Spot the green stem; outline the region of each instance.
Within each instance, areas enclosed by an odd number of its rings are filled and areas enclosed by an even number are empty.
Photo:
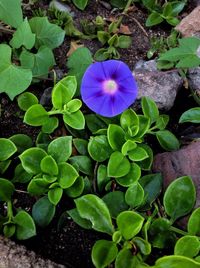
[[[171,225],[170,230],[176,232],[177,234],[184,235],[182,236],[188,235],[188,233],[173,226],[172,227]]]
[[[57,110],[53,111],[50,111],[49,110],[48,115],[52,115],[63,114],[63,111],[61,110]]]
[[[119,27],[121,23],[124,16],[125,15],[126,15],[129,8],[133,0],[128,0],[127,4],[126,5],[122,14],[118,20],[117,25],[117,29]]]
[[[12,220],[13,216],[12,203],[10,199],[7,203],[7,214],[9,219],[8,220],[10,223]]]

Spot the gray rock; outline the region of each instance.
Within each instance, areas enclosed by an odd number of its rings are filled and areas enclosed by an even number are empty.
[[[69,6],[56,0],[52,0],[49,5],[50,8],[54,8],[61,12],[70,13],[71,9]]]
[[[133,72],[137,82],[139,90],[137,99],[140,100],[143,96],[147,96],[152,98],[156,103],[159,109],[167,111],[171,109],[173,105],[178,91],[183,84],[183,79],[181,78],[176,70],[169,71],[165,71],[165,72],[157,70],[156,65],[156,60],[146,61],[140,61],[137,63]]]
[[[37,256],[34,252],[26,250],[25,246],[18,245],[8,239],[4,238],[5,237],[0,236],[0,267],[3,268],[45,268],[65,268],[65,266],[64,265],[60,265],[50,261],[51,260],[45,260]]]
[[[40,99],[40,104],[44,106],[45,107],[50,107],[52,106],[51,97],[52,89],[54,88],[50,87],[48,88],[46,88],[43,93]]]
[[[196,67],[198,68],[189,69],[188,74],[188,80],[189,86],[192,91],[199,96],[200,96],[200,67]]]

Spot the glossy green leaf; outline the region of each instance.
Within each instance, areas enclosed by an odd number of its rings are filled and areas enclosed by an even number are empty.
[[[160,115],[157,119],[155,123],[156,127],[160,130],[164,130],[167,125],[169,121],[169,116],[167,115]]]
[[[104,268],[110,265],[115,259],[117,255],[118,251],[118,249],[115,243],[111,241],[103,240],[98,240],[94,245],[92,249],[92,261],[96,268]]]
[[[5,225],[4,224],[3,233],[5,236],[5,237],[9,238],[13,236],[16,230],[16,226],[12,223],[10,223]]]
[[[146,175],[140,178],[139,182],[142,187],[143,187],[145,194],[145,202],[147,205],[151,205],[151,204],[157,197],[160,193],[162,188],[162,177],[160,173],[156,173],[158,174],[152,174]]]
[[[74,138],[73,141],[73,143],[75,147],[79,154],[83,155],[87,155],[88,153],[88,149],[87,151],[88,145],[88,141],[84,139],[78,138]]]
[[[200,107],[194,107],[196,108],[192,108],[188,110],[182,114],[179,120],[179,123],[191,122],[194,123],[200,123]]]
[[[29,20],[29,22],[32,32],[36,34],[36,41],[35,45],[37,49],[43,45],[44,45],[52,49],[53,49],[61,45],[64,40],[65,34],[65,32],[58,26],[49,22],[47,17],[33,17],[33,18]]]
[[[11,100],[13,100],[15,96],[21,93],[26,90],[31,83],[32,79],[32,74],[31,70],[23,68],[14,64],[12,64],[11,60],[12,52],[11,48],[8,45],[4,44],[0,44],[0,53],[1,57],[0,66],[0,93],[4,92],[8,95]]]
[[[110,145],[113,150],[118,150],[120,151],[123,144],[124,144],[125,140],[125,133],[121,127],[117,125],[113,124],[110,124],[108,128],[107,133],[108,141]]]
[[[52,141],[48,146],[48,154],[50,154],[56,161],[58,163],[64,162],[68,160],[72,153],[72,136],[62,136],[64,137],[59,137]]]
[[[4,161],[11,157],[17,150],[17,148],[14,143],[10,140],[5,138],[0,138],[0,149],[1,147],[0,154],[0,161]]]
[[[160,14],[156,12],[152,12],[147,19],[145,24],[148,28],[149,27],[159,24],[164,20]]]
[[[146,133],[149,130],[150,126],[150,118],[148,118],[142,115],[138,115],[139,121],[139,130],[137,134],[134,138],[142,138]]]
[[[93,174],[93,170],[91,158],[90,158],[87,156],[74,156],[70,158],[70,162],[77,170],[82,172],[83,173],[87,175],[89,175]]]
[[[63,119],[65,123],[66,124],[75,129],[82,130],[80,129],[84,129],[85,125],[85,119],[83,113],[79,110],[75,112],[70,114],[65,114],[63,115]]]
[[[37,97],[33,94],[29,92],[25,92],[25,93],[20,94],[17,99],[18,105],[19,106],[21,110],[26,111],[33,105],[36,104],[38,104],[39,101],[38,101]]]
[[[46,193],[49,187],[49,185],[50,183],[43,178],[35,178],[33,179],[32,179],[28,185],[27,189],[30,194],[34,196],[38,196],[42,195]]]
[[[33,205],[32,212],[32,216],[36,224],[41,227],[46,227],[52,220],[55,214],[55,207],[49,200],[47,196],[45,196],[41,198]]]
[[[0,174],[4,174],[10,165],[12,161],[13,160],[8,160],[10,159],[4,161],[0,161]]]
[[[49,116],[47,111],[45,109],[41,104],[35,104],[29,108],[26,112],[24,118],[24,122],[29,125],[34,126],[40,126],[44,124],[47,119],[48,121]]]
[[[138,267],[138,265],[140,262],[137,257],[132,254],[131,249],[124,248],[118,253],[115,263],[115,268],[133,268]]]
[[[163,148],[168,151],[178,150],[180,146],[180,144],[178,140],[175,136],[174,134],[167,130],[161,130],[157,132],[156,131],[156,136],[162,148]]]
[[[145,255],[149,255],[151,252],[151,244],[147,241],[143,239],[140,237],[134,237],[132,241],[136,246],[138,249],[139,247],[140,252]]]
[[[80,196],[83,193],[84,187],[85,186],[83,178],[80,175],[75,181],[73,184],[73,185],[63,191],[68,195],[68,196],[72,198],[76,198]]]
[[[30,181],[33,175],[26,172],[23,167],[21,163],[17,165],[14,171],[14,176],[12,180],[13,183],[17,182],[22,183],[26,183]]]
[[[28,149],[22,153],[19,157],[21,161],[23,167],[28,173],[37,174],[41,172],[40,163],[43,158],[47,155],[45,151],[39,148],[30,148]]]
[[[45,157],[41,160],[41,161],[40,165],[41,169],[42,172],[52,175],[58,175],[58,167],[56,162],[53,158],[53,157],[49,155]]]
[[[41,131],[48,134],[52,133],[58,126],[59,125],[59,121],[57,117],[48,117],[48,119],[46,119],[45,123],[43,123]]]
[[[36,235],[36,229],[35,224],[32,218],[27,212],[23,211],[19,211],[13,219],[14,222],[16,226],[16,230],[15,234],[17,239],[20,240],[25,240],[30,238]]]
[[[187,176],[183,176],[175,180],[170,184],[165,192],[163,201],[166,213],[175,221],[178,218],[187,215],[192,209],[195,203],[196,197],[196,193],[194,184],[191,178]]]
[[[48,192],[48,198],[51,203],[56,206],[59,202],[61,199],[63,193],[63,189],[58,187],[57,187],[50,189]]]
[[[130,36],[121,35],[120,37],[119,35],[118,42],[118,47],[123,48],[129,48],[131,46],[132,42],[132,40]]]
[[[73,76],[67,76],[58,82],[54,87],[52,93],[52,101],[54,108],[59,109],[63,109],[64,105],[68,103],[72,98],[74,95],[76,91],[77,85],[76,78]]]
[[[123,155],[127,155],[128,152],[134,150],[137,146],[137,145],[134,141],[130,140],[127,140],[123,145],[121,149],[121,151]]]
[[[110,234],[112,234],[114,230],[113,229],[111,218],[109,211],[107,207],[103,201],[98,197],[94,195],[90,194],[81,197],[75,200],[76,205],[78,212],[82,218],[86,219],[90,221],[91,221],[93,229],[98,230],[96,231],[104,232]]]
[[[187,226],[188,232],[191,235],[195,235],[200,236],[200,208],[196,208],[192,213],[189,218]]]
[[[81,100],[77,99],[74,99],[68,102],[66,108],[67,106],[67,110],[69,113],[73,113],[77,111],[81,108],[82,104]]]
[[[75,209],[68,210],[67,213],[73,220],[73,221],[83,228],[88,229],[92,229],[92,225],[91,221],[88,220],[83,218],[79,215],[78,211],[75,207]]]
[[[26,17],[23,22],[22,22],[14,33],[12,38],[10,42],[10,45],[15,49],[17,49],[23,46],[28,49],[30,49],[34,46],[35,42],[35,34],[32,33],[30,26]]]
[[[143,114],[146,116],[144,117],[150,118],[150,122],[153,123],[157,120],[159,116],[159,112],[156,104],[153,99],[149,98],[151,97],[144,96],[146,97],[142,97],[142,102],[141,102]]]
[[[137,207],[143,203],[144,199],[144,191],[142,187],[139,183],[134,183],[134,184],[130,186],[127,190],[125,194],[125,200],[128,205],[134,208]]]
[[[88,2],[88,0],[72,0],[72,1],[75,5],[77,7],[82,10],[84,10]]]
[[[113,191],[115,192],[110,192],[103,196],[102,200],[104,201],[108,208],[110,212],[112,218],[116,218],[120,212],[121,213],[123,211],[128,210],[128,206],[125,201],[125,196],[123,192],[119,191]]]
[[[17,148],[18,153],[21,153],[32,146],[33,145],[33,141],[32,140],[28,135],[22,134],[16,134],[12,136],[9,139],[14,143]]]
[[[141,175],[141,170],[139,166],[135,163],[131,163],[131,166],[129,172],[128,171],[127,175],[117,178],[116,179],[117,183],[121,185],[121,186],[128,187],[134,183],[138,181]]]
[[[90,139],[88,145],[88,151],[92,159],[98,162],[102,162],[109,158],[112,152],[112,150],[108,142],[107,136],[103,135],[98,135],[100,136],[90,137]]]
[[[1,20],[5,23],[10,25],[16,28],[23,22],[23,17],[21,5],[21,0],[15,0],[13,3],[13,0],[0,0],[0,20]]]
[[[110,180],[110,179],[107,175],[107,167],[104,165],[99,165],[99,166],[97,170],[97,183],[98,189],[100,192],[103,191],[106,185]]]
[[[144,149],[145,149],[146,153],[148,154],[148,158],[145,159],[139,162],[138,163],[138,164],[141,168],[143,170],[151,170],[151,168],[153,161],[153,152],[151,148],[152,147],[147,146],[149,145],[144,144],[140,144],[140,147]]]
[[[142,216],[137,213],[133,211],[123,211],[125,212],[121,212],[117,217],[117,225],[123,237],[127,240],[131,239],[140,232],[141,229],[143,225],[144,219]]]
[[[182,237],[177,241],[177,242],[174,249],[174,255],[184,256],[187,257],[192,258],[196,256],[199,252],[200,248],[200,243],[198,237],[194,236],[186,235]]]
[[[131,109],[126,109],[122,114],[120,118],[120,123],[122,127],[125,131],[131,131],[130,135],[133,136],[137,134],[139,129],[139,119],[136,113]]]
[[[148,154],[145,149],[141,147],[138,145],[136,148],[128,152],[128,156],[130,160],[135,161],[141,161],[147,158],[148,158]]]
[[[13,195],[15,188],[13,184],[13,183],[6,179],[0,178],[0,201],[9,201],[11,200],[11,196]]]
[[[64,189],[68,188],[73,185],[76,180],[77,179],[79,175],[75,168],[71,165],[68,163],[61,163],[59,164],[58,165],[59,171],[58,178],[58,182],[60,186]]]
[[[111,177],[121,177],[127,175],[131,168],[131,165],[129,161],[126,157],[124,157],[122,153],[118,152],[115,152],[111,154],[108,164],[107,168],[108,176]]]
[[[155,268],[181,268],[198,268],[200,267],[200,263],[196,262],[193,260],[189,258],[182,256],[167,256],[160,258],[156,261]]]

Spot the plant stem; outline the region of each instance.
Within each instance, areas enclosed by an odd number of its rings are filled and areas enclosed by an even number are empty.
[[[128,0],[128,1],[125,7],[123,12],[122,13],[122,14],[118,20],[117,25],[117,29],[119,27],[121,23],[124,16],[125,15],[126,15],[129,8],[133,0]]]
[[[0,26],[0,32],[4,32],[9,34],[13,34],[15,31],[2,26],[1,24]]]
[[[188,233],[173,226],[172,227],[171,225],[170,230],[176,232],[177,234],[184,235],[182,236],[188,235]]]
[[[48,114],[51,115],[63,114],[64,113],[60,110],[56,110],[54,111],[49,111]]]
[[[12,221],[13,216],[12,203],[10,199],[7,203],[7,213],[9,220],[8,219],[9,222]]]

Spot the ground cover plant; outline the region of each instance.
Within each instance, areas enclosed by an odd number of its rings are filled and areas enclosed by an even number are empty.
[[[0,91],[2,98],[0,118],[1,125],[0,150],[0,233],[7,237],[24,244],[29,248],[34,249],[34,242],[46,233],[46,237],[51,238],[51,227],[55,233],[51,243],[69,225],[62,246],[68,250],[73,245],[73,261],[69,253],[67,261],[59,251],[55,261],[70,267],[97,267],[135,268],[150,267],[161,268],[200,267],[200,208],[195,206],[197,196],[195,184],[188,174],[177,178],[164,190],[162,173],[152,173],[153,158],[156,152],[173,151],[181,148],[181,140],[176,128],[184,128],[185,123],[200,124],[199,94],[193,92],[194,101],[187,95],[193,105],[183,106],[178,113],[178,118],[159,110],[154,100],[147,96],[142,97],[138,107],[133,105],[137,102],[138,86],[130,67],[123,59],[125,52],[134,46],[129,27],[124,24],[129,17],[129,12],[136,7],[145,11],[144,27],[136,18],[134,22],[145,36],[148,28],[160,24],[171,28],[178,23],[178,16],[186,5],[186,1],[166,1],[146,0],[138,1],[112,0],[105,4],[118,12],[115,18],[105,19],[101,13],[91,23],[90,19],[77,23],[73,13],[78,12],[82,14],[92,7],[91,1],[77,0],[47,3],[43,4],[38,1],[0,0],[0,35],[2,39],[0,46]],[[168,31],[168,36],[152,39],[152,46],[145,50],[145,57],[157,57],[157,67],[162,70],[176,68],[182,77],[186,79],[189,68],[199,67],[200,63],[199,54],[200,40],[196,37],[181,38],[178,33]],[[76,233],[69,244],[69,237],[74,228],[74,233],[83,232],[88,245],[76,240]],[[80,254],[86,246],[92,261],[87,254],[85,262]],[[10,112],[14,113],[14,120],[9,123],[5,115]],[[185,229],[180,221],[184,216],[188,216]],[[97,46],[90,48],[90,42],[99,42]],[[55,250],[45,237],[45,243],[52,247],[51,252]],[[67,45],[68,55],[62,51]],[[44,256],[52,259],[51,253]],[[60,65],[63,70],[58,74]],[[63,9],[58,9],[59,4]],[[95,5],[99,6],[98,0]]]

